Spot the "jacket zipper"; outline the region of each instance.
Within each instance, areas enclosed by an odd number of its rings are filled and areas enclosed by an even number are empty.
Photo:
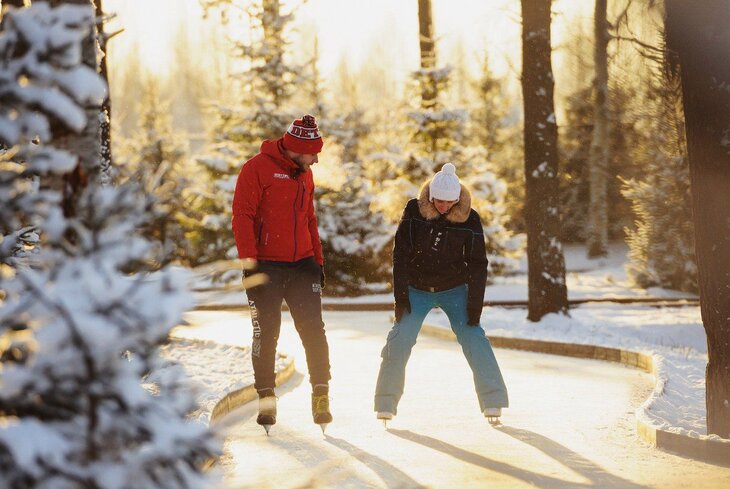
[[[297,239],[297,219],[296,213],[297,209],[296,208],[297,200],[299,200],[299,183],[297,183],[297,193],[294,200],[293,205],[293,215],[294,225],[293,240],[294,242],[293,257],[292,261],[296,261]]]

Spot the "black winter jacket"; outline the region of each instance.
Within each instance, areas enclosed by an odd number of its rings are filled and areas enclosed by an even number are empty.
[[[467,308],[470,317],[478,317],[482,312],[487,275],[487,261],[483,229],[478,213],[471,208],[471,195],[463,185],[459,201],[446,215],[441,216],[429,198],[428,181],[422,188],[418,199],[412,199],[407,203],[396,233],[393,257],[393,282],[396,303],[404,303],[408,296],[408,286],[423,290],[445,290],[464,284],[468,285],[468,297]]]

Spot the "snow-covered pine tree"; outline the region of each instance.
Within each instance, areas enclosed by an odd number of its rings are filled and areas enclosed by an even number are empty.
[[[641,129],[645,137],[635,152],[634,158],[642,169],[642,176],[623,181],[623,194],[631,202],[635,217],[634,227],[625,229],[629,248],[629,262],[626,268],[630,279],[637,285],[645,288],[655,286],[697,293],[698,286],[691,201],[690,182],[684,126],[684,116],[681,105],[679,77],[666,71],[664,76],[660,75],[650,79],[643,105],[646,112]]]
[[[326,128],[326,143],[321,164],[337,170],[333,178],[316,182],[316,210],[324,254],[327,283],[325,291],[328,295],[355,295],[375,291],[382,291],[390,276],[389,246],[395,231],[380,212],[371,208],[374,197],[371,185],[366,179],[361,154],[363,142],[370,131],[370,126],[365,120],[364,111],[359,108],[360,102],[356,88],[350,87],[349,93],[342,94],[337,113],[329,107],[324,95],[324,83],[317,68],[319,59],[318,44],[315,36],[313,53],[307,64],[311,76],[303,83],[309,98],[310,112],[319,114],[318,121],[321,127]],[[346,84],[345,73],[341,73],[340,84]]]
[[[192,184],[187,157],[189,153],[187,139],[172,128],[170,101],[162,100],[158,81],[151,78],[144,83],[145,88],[140,102],[141,120],[140,128],[134,136],[121,144],[120,158],[129,163],[117,170],[122,174],[118,178],[123,181],[130,179],[143,186],[147,194],[152,195],[157,204],[153,210],[153,217],[144,227],[142,231],[143,236],[161,247],[160,256],[164,257],[165,263],[169,260],[177,260],[193,267],[197,262],[185,234],[188,229],[195,229],[195,222],[186,214],[193,196],[190,190]]]
[[[476,100],[472,105],[467,130],[469,145],[486,148],[488,160],[492,163],[491,169],[506,185],[508,190],[504,196],[504,206],[507,217],[507,227],[514,232],[525,232],[523,212],[524,200],[524,188],[523,141],[520,120],[521,108],[514,95],[510,93],[507,80],[496,76],[491,69],[487,52],[483,54],[478,76],[470,81],[469,85]]]
[[[288,43],[287,29],[294,13],[284,13],[279,0],[260,0],[253,3],[233,0],[204,0],[206,8],[217,8],[226,16],[232,7],[246,11],[250,24],[250,38],[248,42],[236,41],[233,52],[243,71],[231,81],[230,92],[239,99],[230,106],[217,106],[213,109],[219,114],[213,129],[211,143],[206,154],[197,159],[207,177],[201,181],[194,207],[200,226],[190,234],[190,240],[200,263],[237,258],[236,248],[230,227],[232,199],[238,174],[243,163],[257,153],[263,139],[277,139],[285,132],[290,122],[302,114],[291,109],[291,97],[305,75],[299,67],[286,59]]]
[[[464,149],[463,156],[465,161],[469,161],[471,170],[469,174],[462,177],[464,184],[472,191],[472,206],[480,215],[484,231],[490,272],[499,275],[507,271],[515,269],[518,265],[518,259],[524,254],[525,238],[524,234],[516,234],[509,230],[507,224],[509,216],[506,210],[506,197],[508,190],[506,182],[500,178],[492,171],[493,165],[487,158],[487,151],[484,147],[470,146]]]
[[[383,191],[387,194],[397,194],[410,187],[414,190],[405,195],[415,196],[422,183],[448,162],[459,163],[458,154],[464,141],[467,112],[462,109],[450,109],[444,105],[444,93],[449,89],[449,77],[452,70],[451,66],[439,67],[437,63],[436,48],[431,5],[431,0],[419,0],[419,27],[420,69],[412,73],[410,106],[405,123],[408,133],[407,143],[403,149],[406,156],[405,160],[391,162],[397,180],[403,180],[409,184],[392,180],[383,182]],[[385,201],[398,201],[395,196],[386,197]],[[400,205],[398,211],[403,210],[404,200]],[[400,212],[394,213],[400,216]]]
[[[643,168],[634,155],[643,151],[645,138],[650,136],[639,132],[649,127],[644,119],[653,117],[644,105],[646,90],[643,80],[653,75],[648,67],[654,63],[655,55],[648,46],[656,42],[653,38],[654,31],[635,33],[642,23],[655,23],[657,19],[651,7],[642,4],[633,16],[624,11],[610,20],[607,101],[599,104],[607,111],[599,125],[608,124],[607,142],[593,146],[585,143],[593,138],[595,111],[604,112],[596,104],[595,97],[598,89],[594,76],[596,62],[591,54],[594,45],[587,21],[578,19],[570,24],[572,41],[565,46],[567,58],[563,65],[564,74],[560,87],[565,118],[560,127],[562,228],[561,239],[565,242],[587,242],[589,238],[589,215],[591,206],[602,207],[601,201],[606,201],[606,212],[600,211],[596,222],[606,219],[608,241],[624,239],[624,229],[633,222],[634,216],[630,203],[621,192],[622,180],[642,176]],[[602,159],[605,145],[607,149],[607,163],[601,165],[607,173],[604,196],[591,202],[591,158]],[[618,2],[616,6],[622,9],[631,7],[631,2]],[[606,127],[598,130],[604,139]],[[632,41],[640,38],[643,46]],[[603,187],[598,176],[598,188]],[[605,61],[602,54],[598,63]]]
[[[446,163],[450,162],[456,165],[458,174],[467,186],[473,185],[474,207],[484,214],[487,250],[494,265],[493,272],[500,273],[516,264],[514,260],[522,251],[522,239],[516,237],[506,228],[507,218],[504,203],[505,196],[504,183],[499,181],[494,172],[494,167],[487,157],[486,141],[477,141],[467,123],[469,115],[467,110],[449,108],[446,103],[452,70],[451,66],[437,67],[435,43],[425,41],[434,35],[430,11],[430,1],[419,1],[419,9],[421,49],[421,68],[413,73],[413,83],[410,88],[412,94],[410,108],[404,125],[407,129],[407,141],[400,155],[395,151],[374,153],[366,156],[367,164],[380,172],[374,180],[379,188],[378,200],[373,207],[382,211],[391,222],[396,223],[407,200],[417,196],[421,185]]]
[[[204,488],[207,479],[201,465],[219,449],[208,428],[185,420],[195,403],[179,368],[145,389],[140,379],[159,364],[158,350],[190,301],[184,276],[164,269],[153,275],[128,275],[119,271],[133,261],[146,261],[153,247],[136,232],[146,220],[155,202],[130,183],[113,189],[92,178],[76,198],[74,215],[64,216],[60,192],[47,183],[76,168],[78,155],[54,147],[56,129],[80,131],[86,126],[85,106],[99,107],[107,90],[94,69],[81,64],[81,44],[94,24],[92,6],[62,5],[53,9],[47,2],[36,2],[30,7],[6,13],[0,33],[0,141],[7,149],[0,156],[0,317],[0,417],[0,486],[12,488]],[[34,225],[40,237],[40,247],[28,258],[19,258],[15,252],[19,244],[16,228]]]
[[[607,181],[607,200],[608,234],[609,240],[622,240],[625,234],[624,229],[633,221],[634,217],[630,202],[622,193],[622,181],[643,174],[643,164],[637,160],[638,154],[643,152],[645,139],[653,137],[653,133],[640,133],[649,128],[646,119],[651,117],[649,107],[644,106],[645,91],[634,80],[636,67],[628,68],[628,62],[610,64],[611,79],[609,105],[609,158],[608,169],[610,177]],[[590,66],[586,65],[588,43],[585,33],[575,33],[585,41],[572,42],[569,51],[572,61],[571,78],[575,80],[575,87],[566,88],[569,92],[563,102],[566,106],[564,123],[560,128],[561,176],[561,207],[563,211],[561,240],[565,242],[584,242],[587,238],[587,223],[589,203],[589,146],[585,142],[591,139],[593,111],[591,87],[579,80],[588,80]]]
[[[371,186],[364,176],[363,164],[359,154],[359,146],[368,129],[361,111],[356,109],[345,116],[331,120],[330,141],[340,147],[339,156],[344,182],[336,189],[317,186],[317,215],[326,263],[328,288],[336,294],[358,294],[379,289],[390,277],[390,248],[395,230],[382,213],[372,208],[374,196]]]
[[[392,241],[394,230],[381,213],[369,210],[373,196],[367,183],[362,177],[361,165],[357,162],[347,162],[343,164],[346,180],[338,191],[323,191],[318,200],[318,219],[326,263],[328,289],[333,289],[336,295],[359,294],[370,291],[380,291],[390,275],[389,245]]]

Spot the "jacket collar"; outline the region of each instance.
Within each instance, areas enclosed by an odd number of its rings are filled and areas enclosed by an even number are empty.
[[[283,170],[287,172],[290,176],[294,177],[302,173],[297,163],[286,156],[283,149],[282,143],[283,137],[276,140],[267,140],[263,141],[260,148],[260,152],[268,156]]]
[[[469,190],[461,183],[461,188],[459,200],[444,216],[447,221],[455,223],[464,223],[468,219],[471,209],[471,195]],[[428,220],[434,220],[442,216],[428,197],[430,197],[429,180],[423,184],[419,193],[418,202],[418,206],[421,216]]]

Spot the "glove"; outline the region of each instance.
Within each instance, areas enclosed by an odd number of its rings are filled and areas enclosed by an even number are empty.
[[[243,269],[242,282],[244,283],[244,287],[247,280],[246,279],[251,277],[260,273],[257,269],[245,269],[244,271]]]
[[[400,322],[405,312],[411,313],[411,305],[409,299],[406,297],[405,299],[395,302],[395,321]]]
[[[326,278],[324,270],[324,265],[320,266],[320,281],[321,289],[324,289],[326,284]]]
[[[481,309],[468,310],[467,315],[468,315],[468,319],[467,324],[470,326],[475,327],[480,326],[480,319],[482,310]]]
[[[243,270],[242,279],[242,283],[245,289],[247,297],[252,300],[254,300],[255,290],[258,286],[252,286],[249,278],[259,273],[254,269],[247,269]]]

